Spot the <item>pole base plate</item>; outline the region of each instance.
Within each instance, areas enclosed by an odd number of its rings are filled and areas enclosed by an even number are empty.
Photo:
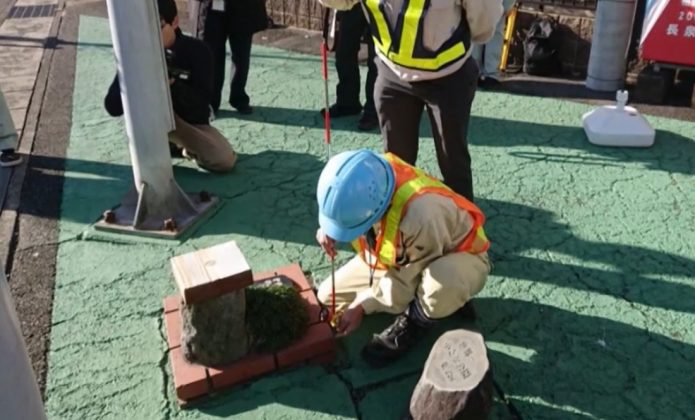
[[[167,239],[176,239],[204,217],[220,203],[219,198],[205,193],[191,194],[185,193],[193,206],[193,210],[170,218],[155,221],[149,220],[140,228],[134,227],[134,223],[137,206],[137,198],[129,194],[119,206],[105,212],[103,218],[94,225],[96,229],[104,231]]]

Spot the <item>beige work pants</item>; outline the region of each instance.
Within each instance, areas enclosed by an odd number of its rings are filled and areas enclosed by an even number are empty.
[[[185,149],[187,155],[193,158],[200,167],[211,172],[225,172],[231,170],[235,165],[237,158],[236,154],[229,142],[217,129],[210,125],[189,124],[177,115],[175,115],[175,120],[176,128],[173,132],[169,133],[169,141]]]
[[[467,253],[450,253],[434,261],[418,275],[411,276],[411,280],[406,280],[407,276],[390,275],[391,271],[375,271],[372,292],[374,299],[370,299],[363,304],[366,313],[381,312],[396,314],[402,313],[414,299],[418,300],[426,316],[431,319],[440,319],[449,316],[465,305],[469,300],[484,288],[490,269],[490,265],[487,253],[475,255]],[[360,257],[356,256],[336,272],[336,310],[341,311],[346,309],[355,299],[359,293],[369,288],[369,268]],[[318,298],[325,305],[331,305],[331,280],[329,276],[319,287]]]

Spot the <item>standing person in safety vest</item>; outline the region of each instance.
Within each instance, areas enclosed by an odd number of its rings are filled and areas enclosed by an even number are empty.
[[[410,164],[415,164],[418,151],[420,121],[423,109],[427,109],[431,124],[440,169],[446,184],[460,194],[473,201],[473,191],[470,154],[468,149],[467,134],[472,102],[475,94],[479,72],[475,60],[470,59],[472,43],[483,44],[491,38],[503,13],[501,0],[361,0],[368,20],[376,49],[378,74],[373,95],[387,152],[392,152]],[[319,0],[324,6],[347,11],[360,0]]]
[[[335,242],[352,242],[359,254],[335,273],[335,291],[336,313],[341,314],[337,329],[339,334],[346,335],[358,328],[365,313],[385,312],[398,315],[392,325],[374,337],[363,349],[363,356],[372,366],[382,366],[402,356],[432,323],[458,311],[484,287],[490,268],[487,252],[489,244],[483,229],[485,217],[479,208],[438,180],[389,153],[379,155],[367,150],[340,153],[330,160],[320,176],[317,191],[320,228],[317,233],[317,240],[329,257],[335,258]],[[327,306],[332,302],[332,283],[330,278],[319,286],[318,297]]]

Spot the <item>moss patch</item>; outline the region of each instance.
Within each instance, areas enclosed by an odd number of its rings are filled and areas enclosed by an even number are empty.
[[[278,284],[267,286],[249,287],[246,292],[247,304],[246,318],[251,341],[252,349],[259,352],[273,352],[285,348],[292,343],[302,337],[308,328],[309,318],[300,295],[293,286]]]

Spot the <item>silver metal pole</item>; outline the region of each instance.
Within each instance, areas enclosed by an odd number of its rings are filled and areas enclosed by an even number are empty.
[[[10,292],[5,276],[4,267],[0,263],[0,373],[0,407],[2,411],[1,418],[9,420],[42,420],[46,418],[40,393],[30,361]]]
[[[207,194],[200,201],[183,193],[174,179],[168,144],[168,133],[175,129],[165,56],[161,38],[160,20],[156,0],[107,0],[110,27],[115,55],[117,59],[120,88],[135,184],[135,188],[115,211],[107,211],[102,222],[97,224],[98,228],[125,231],[176,236],[214,202]]]
[[[587,73],[586,86],[590,89],[598,91],[615,91],[624,88],[627,54],[636,8],[636,0],[600,0],[598,3]]]

